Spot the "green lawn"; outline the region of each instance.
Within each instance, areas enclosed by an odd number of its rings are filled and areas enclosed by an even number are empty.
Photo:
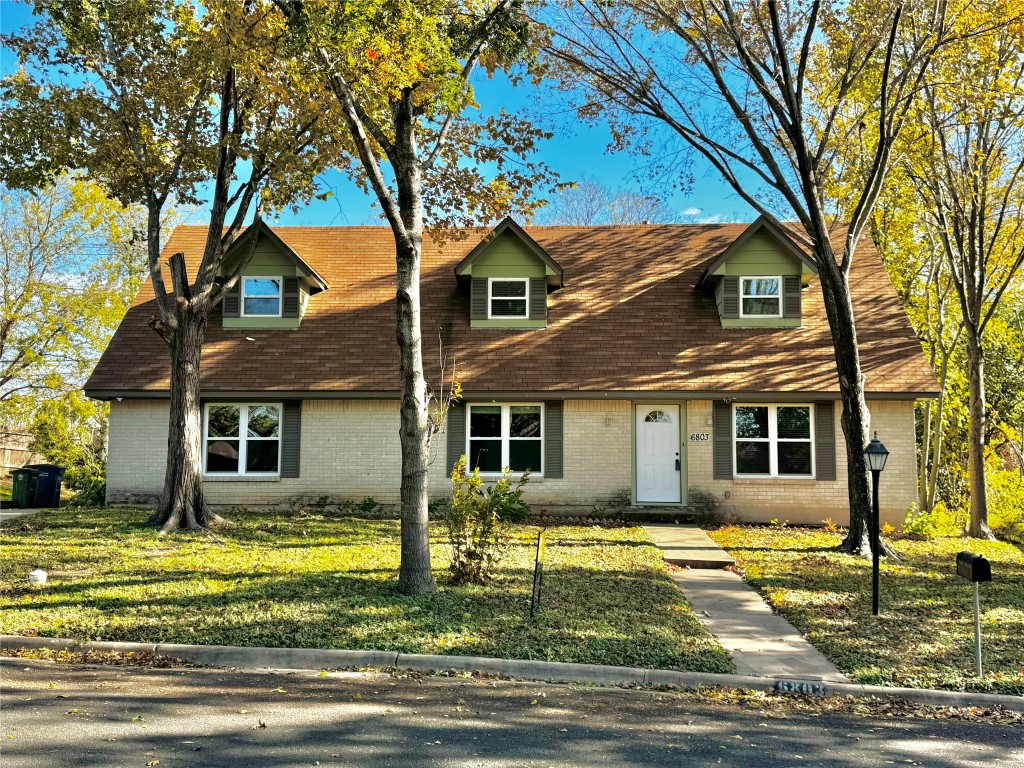
[[[935,687],[1024,694],[1024,553],[1010,544],[964,539],[940,539],[927,542],[897,539],[890,542],[901,558],[898,564],[881,564],[881,617],[871,617],[871,571],[869,562],[830,550],[842,537],[822,530],[730,526],[709,532],[712,538],[731,552],[749,582],[761,591],[774,607],[853,680],[863,683],[920,687]],[[955,554],[963,549],[984,554],[992,561],[994,581],[981,587],[984,678],[974,677],[973,592],[970,584],[955,576]]]
[[[236,525],[218,530],[215,535],[185,534],[161,537],[143,523],[148,513],[142,510],[60,509],[12,521],[0,530],[0,632],[132,641],[367,649],[583,662],[725,672],[733,669],[728,655],[700,625],[668,575],[660,554],[640,528],[561,527],[549,529],[542,610],[532,622],[528,615],[537,528],[517,527],[495,582],[487,588],[450,585],[445,569],[449,551],[437,531],[432,550],[439,592],[417,599],[400,596],[394,588],[398,561],[398,523],[390,520],[371,521],[314,514],[247,512],[233,515]],[[38,566],[50,572],[50,583],[40,591],[27,586],[27,573]]]
[[[12,481],[9,479],[0,479],[0,500],[11,500],[12,485]]]

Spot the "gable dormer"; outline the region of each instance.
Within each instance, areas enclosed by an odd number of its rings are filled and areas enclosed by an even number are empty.
[[[223,327],[228,328],[271,329],[295,329],[299,327],[306,310],[310,297],[327,289],[327,284],[311,266],[267,225],[261,221],[252,225],[238,238],[225,255],[222,268],[221,277],[232,274],[242,259],[252,256],[232,290],[226,294],[222,302]]]
[[[561,266],[512,219],[507,217],[479,243],[454,269],[460,284],[468,288],[470,296],[470,327],[475,328],[512,329],[537,329],[546,327],[547,315],[547,293],[562,287],[563,273]]]
[[[816,267],[790,235],[761,216],[710,263],[696,285],[714,294],[722,326],[726,328],[773,328],[798,327],[802,325],[802,290],[817,273]]]

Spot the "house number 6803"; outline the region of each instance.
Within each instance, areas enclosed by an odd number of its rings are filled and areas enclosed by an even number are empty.
[[[690,434],[690,442],[701,442],[710,441],[711,437],[710,433],[704,432],[696,432]]]

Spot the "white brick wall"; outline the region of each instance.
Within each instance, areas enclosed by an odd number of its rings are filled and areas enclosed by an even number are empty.
[[[268,504],[301,497],[327,496],[354,499],[370,496],[385,504],[398,503],[400,476],[399,423],[398,402],[390,400],[311,400],[303,401],[300,478],[234,480],[210,479],[205,484],[206,497],[213,504]],[[589,504],[605,502],[618,493],[628,492],[631,482],[630,405],[625,402],[568,401],[564,412],[564,479],[534,478],[525,489],[530,503]],[[166,458],[168,403],[163,400],[127,400],[112,403],[108,473],[108,502],[154,502],[162,487]],[[435,436],[429,479],[431,498],[448,495],[445,433]]]
[[[780,479],[749,479],[717,480],[713,478],[713,442],[689,443],[689,486],[714,493],[722,502],[723,509],[746,521],[766,521],[776,518],[794,523],[819,524],[829,517],[841,525],[849,522],[845,442],[840,421],[842,406],[837,401],[835,409],[837,472],[835,481]],[[907,510],[917,497],[916,452],[914,410],[913,401],[869,401],[873,427],[890,452],[890,457],[880,480],[881,519],[898,527],[903,521]],[[688,401],[687,409],[688,431],[711,431],[712,401]]]
[[[310,400],[303,403],[300,478],[269,480],[208,480],[205,494],[213,504],[267,504],[298,498],[326,496],[359,500],[368,495],[385,504],[397,503],[400,474],[398,403],[386,400]],[[568,400],[564,412],[564,479],[536,478],[526,486],[526,498],[533,504],[604,506],[614,498],[629,494],[632,484],[632,405],[629,401]],[[765,521],[774,518],[817,524],[830,517],[840,523],[847,522],[846,463],[838,406],[836,410],[837,480],[833,482],[773,479],[713,480],[711,441],[687,444],[689,485],[717,494],[725,508],[744,520]],[[161,490],[166,458],[167,402],[162,400],[128,400],[112,403],[108,472],[108,502],[152,502]],[[871,402],[874,426],[892,454],[882,480],[882,518],[898,526],[916,495],[916,459],[913,404],[909,401]],[[447,496],[446,438],[443,433],[434,438],[434,459],[429,469],[430,497]],[[687,402],[687,432],[710,431],[707,421],[711,414],[711,400]]]

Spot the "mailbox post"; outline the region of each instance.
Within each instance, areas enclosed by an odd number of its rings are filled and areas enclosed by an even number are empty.
[[[959,576],[973,583],[973,595],[975,623],[976,663],[976,673],[979,677],[983,674],[982,663],[979,584],[983,582],[991,582],[992,576],[990,563],[983,555],[977,555],[967,552],[959,552],[956,558],[956,569]]]

